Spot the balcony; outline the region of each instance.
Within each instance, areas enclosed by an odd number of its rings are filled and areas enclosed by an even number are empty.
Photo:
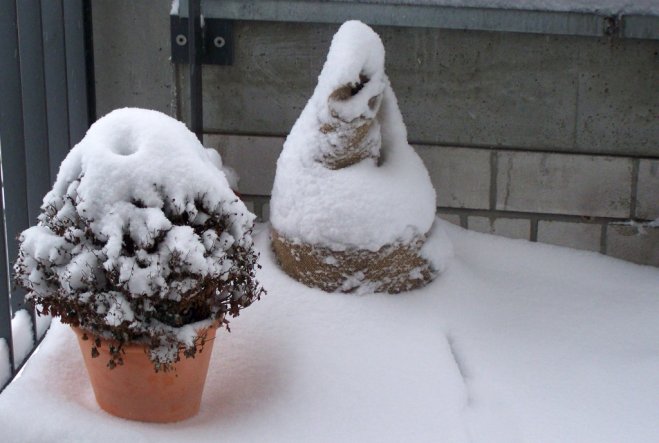
[[[195,67],[189,62],[188,1],[7,2],[0,9],[3,67],[0,71],[3,203],[0,276],[7,283],[0,294],[0,426],[6,441],[344,441],[612,441],[651,441],[659,439],[658,411],[659,337],[659,145],[657,65],[659,8],[652,0],[631,5],[615,0],[567,2],[480,0],[467,6],[461,1],[202,1],[203,28]],[[96,118],[126,105],[156,109],[185,122],[239,174],[242,198],[259,219],[255,237],[262,267],[256,276],[269,293],[218,334],[200,413],[188,421],[165,425],[131,422],[108,415],[96,403],[73,332],[59,321],[35,317],[6,273],[17,256],[16,235],[35,222],[41,200],[54,181],[59,163]],[[327,293],[298,283],[283,273],[271,251],[269,216],[272,185],[283,142],[312,92],[338,24],[353,17],[372,25],[386,46],[386,67],[408,130],[408,139],[423,160],[437,193],[437,216],[455,251],[447,269],[427,287],[399,295]]]

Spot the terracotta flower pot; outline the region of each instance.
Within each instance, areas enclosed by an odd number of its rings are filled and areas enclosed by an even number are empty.
[[[181,354],[181,360],[174,365],[174,370],[156,372],[143,346],[139,345],[125,345],[124,365],[119,365],[110,370],[107,365],[109,359],[108,342],[104,341],[99,349],[100,356],[92,358],[93,339],[83,340],[84,331],[74,327],[97,402],[101,408],[113,415],[132,420],[163,423],[183,420],[198,414],[217,327],[207,329],[206,342],[202,352],[197,352],[194,358],[187,358]]]

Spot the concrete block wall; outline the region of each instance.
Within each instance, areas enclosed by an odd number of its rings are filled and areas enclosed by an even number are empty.
[[[659,41],[377,27],[387,50],[387,71],[398,98],[411,141],[427,166],[437,190],[438,213],[451,222],[478,231],[604,253],[638,263],[659,266],[659,229],[649,223],[659,217],[659,68]],[[284,139],[311,94],[337,25],[313,24],[235,22],[235,64],[203,67],[205,144],[217,148],[226,162],[241,174],[241,190],[252,210],[267,220],[276,161]],[[187,72],[169,63],[169,0],[97,0],[93,4],[98,116],[114,108],[128,105],[154,108],[188,121]],[[130,24],[138,17],[142,28]]]
[[[115,109],[123,107],[141,107],[153,109],[172,115],[176,115],[175,86],[174,68],[170,61],[170,47],[169,12],[172,0],[94,0],[91,5],[92,13],[93,43],[95,71],[96,101],[96,111],[99,118]]]
[[[415,146],[429,171],[437,193],[438,214],[449,221],[475,231],[599,252],[639,263],[659,266],[659,228],[650,226],[653,215],[659,209],[658,161],[632,158],[578,154],[529,152],[500,149],[477,149],[466,147]],[[257,213],[267,218],[268,200],[274,177],[276,162],[284,141],[284,137],[247,136],[210,134],[205,136],[205,145],[218,149],[226,163],[237,169],[241,177],[240,188]],[[641,168],[645,163],[649,178],[640,175]],[[647,186],[648,192],[638,192]]]

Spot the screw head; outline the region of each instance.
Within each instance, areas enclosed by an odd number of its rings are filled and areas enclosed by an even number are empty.
[[[175,39],[177,45],[181,46],[185,46],[187,43],[187,38],[186,36],[182,34],[178,34]]]
[[[215,47],[220,48],[224,47],[226,43],[225,39],[221,36],[218,36],[214,38],[213,43]]]

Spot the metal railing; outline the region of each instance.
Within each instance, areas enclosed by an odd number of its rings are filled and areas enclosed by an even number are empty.
[[[37,322],[34,311],[25,302],[25,292],[13,284],[11,268],[18,254],[17,235],[36,221],[44,194],[49,190],[56,176],[60,164],[70,148],[82,138],[95,116],[93,80],[93,60],[91,40],[91,0],[1,0],[0,5],[0,141],[2,190],[0,228],[0,391],[4,388],[20,370],[42,338],[48,325],[47,320]]]
[[[527,1],[511,7],[515,3],[505,0],[484,0],[468,2],[456,0],[377,0],[202,0],[201,11],[205,19],[299,22],[304,23],[340,23],[352,19],[359,19],[371,25],[530,33],[585,36],[609,36],[624,38],[659,39],[659,18],[656,7],[627,1],[592,1],[589,5],[558,2]],[[178,11],[181,17],[188,17],[189,0],[180,0]]]

